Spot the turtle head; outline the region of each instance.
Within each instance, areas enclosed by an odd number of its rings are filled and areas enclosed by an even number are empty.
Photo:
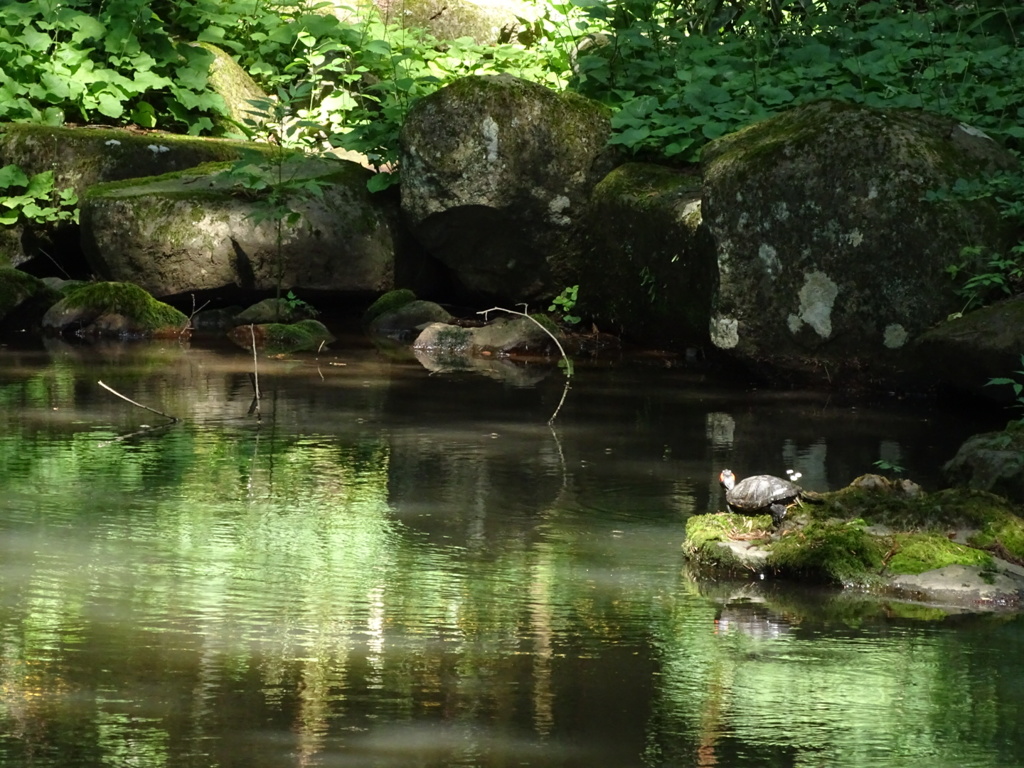
[[[725,469],[721,471],[719,479],[722,486],[728,490],[731,490],[735,484],[735,474],[729,469]]]

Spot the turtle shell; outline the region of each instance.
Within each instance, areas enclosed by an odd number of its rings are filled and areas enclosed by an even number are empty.
[[[726,501],[735,511],[749,513],[765,510],[776,504],[785,506],[798,500],[802,493],[802,489],[794,483],[779,477],[768,475],[756,475],[745,478],[726,491]]]

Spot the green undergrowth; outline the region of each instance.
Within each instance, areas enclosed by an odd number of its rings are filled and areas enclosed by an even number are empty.
[[[144,0],[97,4],[87,0],[0,4],[0,121],[129,125],[200,135],[229,131],[315,151],[337,146],[362,153],[385,178],[399,160],[398,132],[410,107],[424,96],[467,75],[507,73],[560,90],[571,88],[613,109],[614,143],[638,154],[693,162],[706,142],[792,106],[825,96],[876,106],[924,109],[953,115],[1018,148],[1024,135],[1019,115],[1024,106],[1023,6],[1003,0],[916,3],[900,0],[745,3],[716,0],[610,0],[601,3],[533,2],[493,40],[439,39],[425,29],[405,26],[402,17],[381,16],[372,4],[347,9],[330,2],[256,3],[239,0],[188,0],[156,7]],[[222,47],[271,96],[254,107],[253,119],[232,124],[224,102],[209,86],[213,54],[195,42]]]

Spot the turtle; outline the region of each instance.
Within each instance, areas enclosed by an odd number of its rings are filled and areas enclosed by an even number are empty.
[[[823,499],[817,494],[805,490],[790,480],[770,475],[754,475],[737,482],[734,473],[729,469],[724,469],[720,474],[720,481],[725,490],[727,505],[731,511],[747,515],[771,514],[775,527],[781,523],[789,507],[807,501],[813,503],[822,503]]]

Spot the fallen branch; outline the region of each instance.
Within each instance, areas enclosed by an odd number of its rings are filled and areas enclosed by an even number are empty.
[[[135,401],[118,392],[111,387],[107,385],[102,381],[98,381],[99,385],[108,391],[129,403],[163,417],[169,419],[171,423],[176,423],[180,419]]]
[[[541,323],[527,313],[500,307],[493,307],[476,313],[486,316],[493,311],[499,311],[524,317],[534,323],[552,339],[560,351],[564,365],[566,380],[562,395],[557,407],[547,423],[552,424],[560,411],[570,388],[570,382],[574,372],[573,364],[557,337]]]

